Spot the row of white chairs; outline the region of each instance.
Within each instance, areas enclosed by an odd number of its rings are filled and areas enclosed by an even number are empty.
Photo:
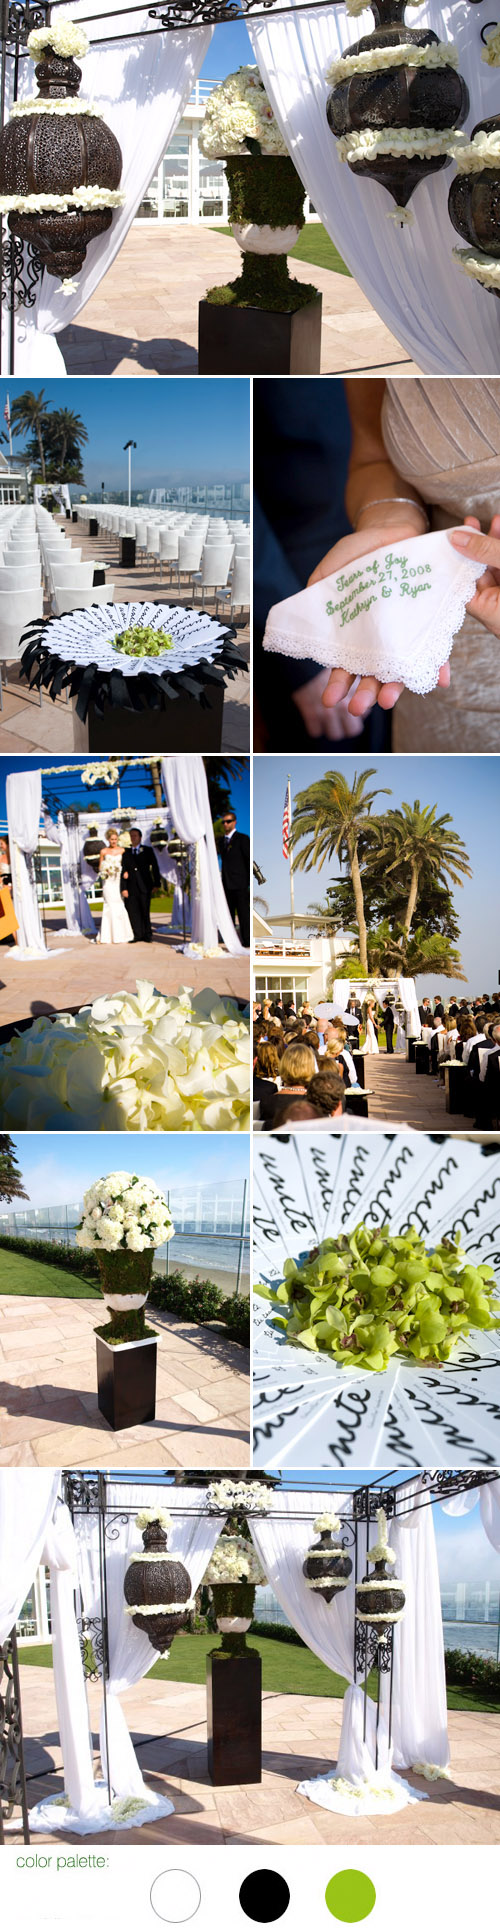
[[[78,507],[79,521],[92,516],[97,521],[100,532],[120,544],[122,536],[134,536],[138,556],[152,561],[154,574],[158,562],[160,583],[165,569],[169,583],[180,593],[186,581],[196,603],[199,590],[202,599],[209,592],[215,594],[217,608],[220,601],[227,611],[248,608],[250,601],[250,527],[242,520],[229,523],[226,518],[158,512],[147,518],[135,511],[87,505]]]
[[[22,638],[28,624],[44,614],[44,585],[54,615],[61,615],[81,605],[113,601],[114,585],[93,586],[94,560],[81,561],[81,549],[75,549],[47,512],[29,506],[7,523],[0,521],[0,662],[4,667],[3,682],[7,682],[6,665],[19,661],[22,654]],[[0,671],[0,706],[3,710],[2,683]]]

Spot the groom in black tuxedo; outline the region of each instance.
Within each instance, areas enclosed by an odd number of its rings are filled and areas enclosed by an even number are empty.
[[[153,890],[161,885],[161,878],[155,853],[151,847],[142,848],[142,836],[139,828],[132,828],[130,832],[130,848],[124,851],[121,870],[121,891],[132,927],[135,941],[151,942],[153,937],[151,928],[150,907]]]
[[[250,947],[250,838],[237,830],[236,815],[229,810],[222,815],[223,839],[217,841],[217,848],[221,861],[222,882],[232,920],[238,915],[241,944],[245,947]]]

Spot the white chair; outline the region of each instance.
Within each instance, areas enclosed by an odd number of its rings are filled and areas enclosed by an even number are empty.
[[[0,591],[0,661],[5,665],[11,662],[18,662],[22,655],[21,640],[27,625],[43,615],[43,595],[41,587],[33,589]],[[4,683],[8,682],[4,670]],[[40,705],[43,700],[40,692]]]
[[[4,566],[0,565],[0,589],[4,591],[31,590],[41,587],[41,573],[40,566],[36,564],[26,566],[21,569],[16,566]]]
[[[203,542],[202,537],[188,535],[179,538],[179,545],[177,567],[177,582],[180,590],[181,576],[190,578],[192,588],[194,575],[199,571],[202,556]]]
[[[194,584],[195,597],[198,586],[201,591],[210,589],[216,592],[227,585],[233,554],[232,545],[205,545],[203,550],[201,570]]]
[[[100,604],[102,605],[114,602],[115,592],[115,584],[104,583],[106,584],[97,586],[93,585],[90,600],[90,604]]]
[[[56,615],[63,614],[63,610],[80,607],[91,599],[91,593],[93,589],[94,561],[76,566],[73,571],[65,576],[53,577],[52,584],[52,598],[54,609]]]
[[[155,568],[156,559],[159,559],[160,529],[159,525],[155,524],[148,524],[146,534],[146,554],[153,559],[153,568]]]
[[[105,604],[113,601],[114,593],[114,586],[106,584],[99,586],[92,585],[92,571],[89,584],[76,588],[73,582],[66,584],[59,584],[54,588],[53,597],[54,615],[61,616],[77,609],[88,608],[94,603]]]
[[[179,550],[180,540],[177,532],[172,530],[161,530],[160,535],[159,551],[160,577],[161,581],[163,563],[170,565],[170,577],[172,574],[172,570],[171,566],[179,561]]]
[[[236,557],[230,583],[226,589],[217,588],[215,601],[217,614],[218,604],[221,599],[232,614],[236,608],[245,609],[250,607],[250,559]]]

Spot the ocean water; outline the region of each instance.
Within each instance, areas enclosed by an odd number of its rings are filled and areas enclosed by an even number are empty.
[[[470,1650],[495,1661],[497,1657],[498,1637],[498,1622],[480,1623],[453,1620],[443,1622],[444,1645],[446,1649],[455,1649],[465,1652]],[[256,1595],[255,1614],[258,1619],[272,1623],[289,1626],[290,1622],[268,1586],[257,1588]]]

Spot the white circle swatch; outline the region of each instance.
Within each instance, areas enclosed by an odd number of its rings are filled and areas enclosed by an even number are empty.
[[[169,1924],[182,1924],[193,1918],[198,1911],[201,1901],[201,1890],[197,1880],[191,1873],[175,1868],[161,1873],[155,1880],[151,1889],[150,1898],[151,1904],[157,1916]]]

